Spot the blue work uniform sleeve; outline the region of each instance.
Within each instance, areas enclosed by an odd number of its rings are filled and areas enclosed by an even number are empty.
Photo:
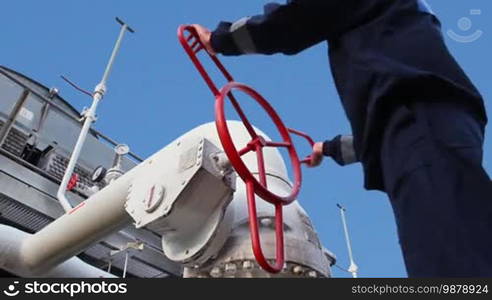
[[[353,136],[347,135],[348,136],[337,135],[334,139],[323,142],[323,153],[324,155],[332,158],[339,165],[343,166],[354,163],[359,161],[356,154],[353,141]]]
[[[264,14],[243,18],[233,23],[229,22],[221,22],[212,34],[211,44],[215,51],[227,55],[235,55],[259,53],[264,54],[284,53],[290,55],[295,54],[324,40],[334,39],[346,32],[374,19],[385,12],[395,2],[408,0],[291,0],[284,4],[270,3],[264,6]]]

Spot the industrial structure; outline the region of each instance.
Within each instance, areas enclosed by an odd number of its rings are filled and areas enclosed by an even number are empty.
[[[303,133],[285,128],[268,103],[249,87],[230,80],[226,88],[212,90],[218,100],[216,122],[202,125],[187,132],[150,157],[143,159],[131,152],[127,145],[120,144],[92,128],[89,116],[96,112],[79,112],[60,96],[57,89],[49,88],[9,68],[0,67],[0,269],[3,276],[38,277],[170,277],[331,277],[330,267],[335,263],[335,256],[322,246],[309,218],[296,199],[301,183],[300,164],[306,161],[298,158],[289,135]],[[252,96],[272,117],[284,140],[272,141],[260,130],[247,122],[234,98],[230,99],[241,117],[241,121],[228,121],[219,105],[232,95],[232,90],[238,90]],[[190,56],[199,51],[192,32],[185,38],[187,27],[180,27],[180,40]],[[276,147],[287,147],[294,172],[294,181],[290,179],[283,159]],[[123,28],[105,74],[106,79],[125,30],[132,30],[118,19]],[[106,88],[104,78],[91,95],[96,100],[104,95]]]

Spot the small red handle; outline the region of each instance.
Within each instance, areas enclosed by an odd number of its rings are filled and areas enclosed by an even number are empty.
[[[313,147],[315,143],[313,139],[307,134],[303,132],[290,128],[288,128],[288,131],[293,134],[297,135],[306,139],[310,145],[312,147]],[[312,158],[312,157],[313,156],[309,155],[302,160],[301,161],[302,164],[305,164],[310,165]]]
[[[79,175],[77,173],[73,173],[67,185],[66,189],[67,191],[71,191],[75,189],[79,180]]]
[[[201,75],[212,92],[214,96],[219,95],[219,89],[205,69],[202,63],[199,59],[197,55],[200,51],[205,49],[204,43],[202,43],[196,30],[193,26],[189,25],[181,25],[178,29],[178,38],[183,47],[195,66],[198,71]],[[228,72],[224,66],[216,56],[209,53],[205,51],[228,82],[234,81],[232,75]]]

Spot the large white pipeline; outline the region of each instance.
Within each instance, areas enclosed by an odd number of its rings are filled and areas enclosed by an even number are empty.
[[[115,276],[110,273],[101,270],[88,264],[76,257],[74,257],[51,269],[38,273],[33,273],[25,264],[20,256],[22,243],[29,237],[33,235],[9,226],[4,225],[0,225],[0,268],[18,276],[25,277],[34,277],[32,276],[51,278],[114,278]]]
[[[125,209],[125,204],[135,178],[148,178],[154,168],[160,168],[167,167],[153,162],[159,161],[162,156],[166,157],[165,161],[179,161],[181,153],[171,146],[176,144],[181,139],[197,136],[204,137],[213,141],[220,146],[213,122],[195,129],[185,134],[101,190],[35,234],[23,237],[22,241],[15,251],[11,250],[5,251],[11,253],[17,251],[18,255],[13,261],[21,266],[26,274],[42,274],[60,264],[67,266],[65,262],[75,256],[94,243],[132,223],[132,219]],[[265,148],[265,157],[274,158],[266,166],[266,172],[272,176],[282,176],[287,173],[283,162],[275,148]],[[229,122],[229,126],[234,138],[235,143],[244,144],[249,140],[249,136],[240,122]],[[254,153],[249,153],[243,157],[254,173],[256,162]],[[10,263],[11,267],[6,270],[14,268]]]
[[[57,265],[76,255],[94,243],[132,223],[133,220],[125,209],[125,203],[135,177],[148,178],[152,168],[161,168],[166,167],[152,162],[163,156],[170,160],[179,161],[181,153],[176,151],[171,145],[177,143],[174,141],[162,149],[86,200],[35,234],[28,237],[23,241],[20,251],[20,259],[23,265],[27,267],[30,273],[40,273]],[[208,138],[216,136],[216,131],[212,126],[208,126],[206,131],[196,130],[187,133],[178,139],[190,136],[200,135]],[[242,129],[239,123],[230,124],[237,130]]]

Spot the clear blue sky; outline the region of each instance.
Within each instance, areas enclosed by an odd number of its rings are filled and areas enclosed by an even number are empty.
[[[219,20],[233,20],[260,12],[265,0],[236,1],[216,0],[211,1],[185,0],[173,1],[55,0],[37,1],[1,1],[0,36],[0,63],[23,73],[49,86],[60,87],[62,95],[80,109],[91,101],[67,86],[58,76],[63,74],[90,90],[99,81],[119,29],[114,20],[114,16],[120,16],[134,27],[137,33],[126,37],[109,83],[109,91],[98,112],[97,128],[117,140],[129,144],[135,152],[145,157],[160,149],[176,137],[198,125],[213,120],[213,99],[176,40],[176,27],[183,23],[200,23],[213,28]],[[347,207],[355,257],[362,277],[401,277],[406,275],[397,239],[393,217],[387,198],[383,193],[365,191],[362,186],[363,179],[360,165],[342,168],[327,160],[321,168],[305,170],[303,189],[299,198],[312,219],[324,245],[338,256],[339,265],[346,267],[348,262],[341,223],[335,203],[339,202]],[[256,56],[222,59],[238,80],[253,86],[275,105],[287,125],[308,132],[317,139],[330,138],[340,133],[350,133],[350,128],[340,104],[328,66],[325,44],[321,44],[293,57],[278,55],[268,57]],[[487,0],[427,0],[443,23],[443,30],[453,29],[457,33],[468,35],[477,30],[483,30],[483,36],[471,43],[460,43],[446,37],[449,48],[485,97],[489,111],[492,88],[489,72],[492,68],[490,53],[492,38],[492,2]],[[492,166],[491,135],[487,132],[484,163],[489,173]],[[469,17],[473,26],[466,32],[459,29],[457,22],[461,17]],[[261,128],[270,128],[265,119],[258,119],[255,124]],[[309,151],[302,140],[298,149],[303,153]],[[481,15],[470,15],[470,9],[481,9]],[[334,276],[348,276],[335,268]]]

